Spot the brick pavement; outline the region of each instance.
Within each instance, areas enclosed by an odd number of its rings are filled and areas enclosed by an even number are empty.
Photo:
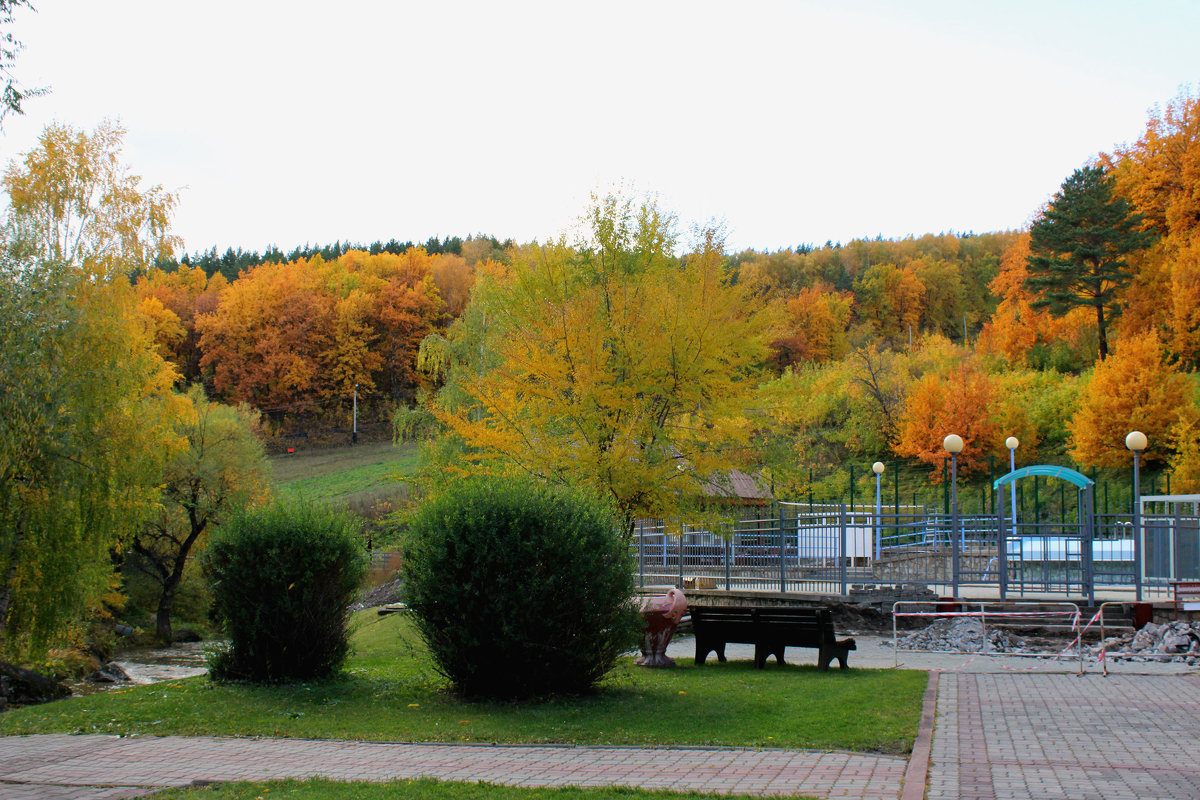
[[[385,780],[420,776],[532,786],[561,785],[617,785],[754,794],[807,794],[824,798],[897,800],[907,765],[903,758],[834,752],[778,750],[393,744],[277,739],[165,738],[50,735],[0,738],[0,800],[113,800],[147,794],[155,787],[186,785],[195,781],[321,776],[337,779]],[[936,718],[929,754],[927,800],[1193,800],[1200,797],[1200,680],[1197,676],[1012,673],[975,674],[944,672],[938,677]],[[916,786],[909,786],[904,798],[922,796]]]
[[[937,717],[931,756],[927,800],[1195,800],[1200,797],[1200,765],[1195,758],[1200,742],[1200,680],[1193,676],[1125,675],[1120,676],[1044,674],[942,674],[939,680]]]
[[[285,739],[163,738],[55,735],[0,738],[0,799],[51,798],[55,800],[100,800],[144,794],[138,787],[186,786],[196,780],[223,781],[322,776],[337,780],[384,780],[423,776],[453,780],[482,781],[523,786],[610,785],[764,795],[804,794],[850,800],[897,800],[906,766],[905,758],[840,752],[738,749],[517,746],[397,744]]]

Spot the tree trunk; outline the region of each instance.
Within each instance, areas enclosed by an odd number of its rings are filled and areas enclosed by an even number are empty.
[[[183,576],[185,566],[192,547],[207,525],[208,516],[198,516],[194,503],[188,510],[190,529],[189,535],[181,545],[175,555],[171,572],[164,577],[156,615],[156,636],[165,644],[171,644],[173,635],[170,616],[176,592]]]
[[[168,589],[165,585],[160,596],[156,614],[156,637],[165,644],[170,644],[173,640],[173,633],[170,616],[173,605],[175,591],[178,581],[174,581],[174,586]]]
[[[12,534],[12,541],[8,555],[8,564],[3,581],[0,585],[0,648],[5,644],[7,631],[7,616],[10,604],[17,567],[17,563],[25,533],[25,514],[23,510],[18,513],[15,529]]]
[[[1098,303],[1096,307],[1098,331],[1099,357],[1102,362],[1106,359],[1108,352],[1105,321],[1104,309],[1102,304]]]

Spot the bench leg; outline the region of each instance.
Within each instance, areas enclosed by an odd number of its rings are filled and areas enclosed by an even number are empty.
[[[725,649],[725,642],[714,642],[710,640],[706,640],[696,639],[695,665],[703,665],[709,652],[715,652],[720,663],[726,662]]]
[[[844,648],[822,648],[819,650],[818,671],[828,671],[830,665],[835,658],[839,663],[842,669],[848,669],[847,658],[848,654],[848,650]]]

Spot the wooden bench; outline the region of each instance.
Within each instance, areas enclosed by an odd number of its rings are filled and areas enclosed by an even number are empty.
[[[731,642],[755,645],[755,667],[762,669],[768,656],[773,654],[780,664],[784,663],[784,651],[787,646],[817,648],[818,652],[818,669],[825,672],[835,658],[845,670],[848,652],[857,648],[853,638],[837,640],[829,610],[824,608],[756,607],[717,606],[695,607],[690,609],[696,643],[695,664],[702,665],[710,652],[715,652],[720,662],[725,662],[725,645]]]

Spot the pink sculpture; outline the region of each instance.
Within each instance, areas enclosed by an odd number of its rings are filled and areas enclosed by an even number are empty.
[[[671,589],[665,595],[642,598],[639,608],[644,620],[644,630],[640,649],[642,654],[635,662],[638,665],[653,667],[674,667],[675,660],[666,656],[665,652],[671,639],[687,609],[687,602],[683,592],[677,589]]]

